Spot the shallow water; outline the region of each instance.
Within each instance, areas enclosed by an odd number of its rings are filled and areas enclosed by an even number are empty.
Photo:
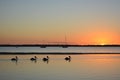
[[[18,62],[9,60],[16,55],[4,55],[0,55],[0,80],[120,80],[120,54],[84,54],[80,55],[71,55],[72,58],[71,61],[65,61],[64,58],[65,57],[70,55],[48,55],[50,58],[48,62],[43,61],[42,58],[48,56],[46,55],[36,55],[38,58],[38,60],[36,61],[30,61],[30,58],[34,56],[34,55],[17,55],[18,56],[19,60],[17,61]]]

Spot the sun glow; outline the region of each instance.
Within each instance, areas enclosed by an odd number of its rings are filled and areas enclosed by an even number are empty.
[[[97,29],[96,31],[92,32],[90,32],[86,35],[85,35],[81,38],[83,38],[83,43],[88,44],[101,45],[107,45],[119,43],[119,39],[120,41],[119,36],[116,32],[115,32],[111,30],[111,31],[104,30],[106,31],[100,30],[99,33]]]
[[[109,43],[109,39],[103,37],[99,37],[96,39],[96,43],[99,45],[105,45]]]
[[[100,45],[106,45],[106,43],[100,43]]]

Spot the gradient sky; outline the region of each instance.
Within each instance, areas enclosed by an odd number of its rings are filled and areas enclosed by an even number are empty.
[[[54,42],[64,42],[65,40],[65,35],[67,39],[67,42],[79,44],[120,44],[120,0],[0,0],[0,44],[26,44],[33,43]]]

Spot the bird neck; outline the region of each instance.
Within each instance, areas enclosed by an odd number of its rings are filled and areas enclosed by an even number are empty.
[[[17,55],[16,58],[17,59],[18,59]]]
[[[48,59],[49,59],[48,55],[47,58]]]
[[[37,59],[36,55],[35,58],[36,59]]]

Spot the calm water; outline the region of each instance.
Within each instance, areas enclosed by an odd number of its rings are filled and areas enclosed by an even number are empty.
[[[79,55],[70,55],[72,57],[71,61],[65,61],[64,58],[69,55],[17,55],[19,59],[16,63],[16,61],[12,61],[10,60],[11,58],[17,56],[15,55],[0,55],[0,80],[120,80],[120,54],[83,54]],[[44,52],[46,51],[51,52],[49,51],[53,52],[55,51],[57,52],[62,51],[71,52],[69,51],[76,52],[80,51],[83,52],[113,52],[118,53],[120,52],[120,48],[119,47],[111,48],[113,47],[101,48],[97,47],[85,48],[86,47],[78,48],[38,48],[39,47],[35,48],[10,48],[6,47],[8,48],[0,48],[0,52],[6,51],[7,52],[11,51],[12,52],[26,52],[31,52],[29,51],[35,52],[39,51]],[[30,61],[30,58],[34,56],[38,56],[38,60],[36,61]],[[42,58],[48,56],[50,57],[49,61],[43,61]]]
[[[75,47],[77,48],[70,47],[66,48],[56,47],[49,47],[45,48],[35,47],[17,47],[19,48],[13,47],[0,47],[0,52],[67,52],[65,53],[70,52],[74,52],[72,53],[76,52],[81,53],[79,52],[86,53],[98,53],[96,52],[103,53],[120,53],[120,47]]]
[[[71,61],[65,61],[64,58],[65,56],[69,56],[67,55],[48,55],[50,58],[51,59],[47,62],[42,61],[42,58],[46,56],[47,55],[36,55],[39,59],[35,62],[36,61],[30,61],[29,59],[35,55],[17,55],[19,58],[18,62],[12,61],[9,59],[15,56],[15,55],[0,55],[0,80],[120,80],[120,54],[86,54],[84,55],[71,55],[72,58]]]

